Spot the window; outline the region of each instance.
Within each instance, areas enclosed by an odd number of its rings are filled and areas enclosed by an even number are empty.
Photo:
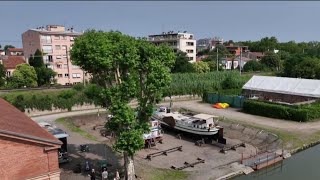
[[[194,42],[186,42],[187,46],[194,46]]]
[[[52,55],[48,55],[48,60],[49,62],[53,62],[53,60]]]
[[[11,72],[9,71],[7,71],[6,74],[7,77],[10,77],[11,76]]]
[[[63,40],[67,40],[67,37],[66,36],[62,36],[62,38]]]
[[[51,44],[51,36],[49,35],[42,35],[41,38],[41,42],[45,44]]]
[[[62,58],[61,55],[57,55],[56,58],[57,59],[61,59]]]
[[[52,53],[52,46],[50,45],[44,45],[42,48],[44,53]]]
[[[72,65],[72,69],[80,69],[80,67],[75,65]]]
[[[187,53],[193,53],[195,51],[191,50],[187,50]]]
[[[70,37],[70,41],[74,41],[75,38],[74,37]]]
[[[190,61],[193,60],[193,57],[188,57]]]
[[[65,78],[69,77],[69,74],[64,74]]]
[[[70,83],[65,83],[65,85],[70,85]]]
[[[61,50],[61,46],[59,45],[55,45],[55,50]]]
[[[80,78],[81,77],[80,73],[73,73],[72,76],[74,78]]]
[[[62,74],[58,74],[58,78],[62,78]]]
[[[66,45],[62,45],[62,50],[67,50],[67,46]]]
[[[64,64],[63,67],[63,69],[68,69],[68,64]]]
[[[60,40],[60,36],[55,35],[54,38],[56,40]]]
[[[47,64],[46,67],[50,69],[53,69],[53,66],[49,64]]]
[[[57,68],[60,69],[62,68],[62,65],[61,64],[57,64]]]
[[[62,55],[62,57],[63,59],[67,59],[67,56],[66,55]]]

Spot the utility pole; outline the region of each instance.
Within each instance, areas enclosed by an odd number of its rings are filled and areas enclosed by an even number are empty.
[[[219,67],[218,58],[218,47],[216,47],[217,51],[217,60],[216,58],[217,63],[216,61],[217,67],[217,72],[218,70],[218,65]]]
[[[241,76],[241,72],[242,66],[241,68],[242,58],[242,47],[240,47],[240,59],[239,66],[240,74]]]
[[[66,57],[67,61],[68,75],[68,79],[69,85],[71,85],[70,82],[71,82],[70,79],[71,74],[70,73],[69,62],[68,51],[66,46]]]

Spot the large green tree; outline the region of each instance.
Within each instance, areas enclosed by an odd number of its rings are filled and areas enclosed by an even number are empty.
[[[193,62],[193,66],[194,72],[199,73],[205,73],[210,71],[210,68],[208,63],[203,61],[198,62],[194,63]]]
[[[279,55],[271,51],[268,51],[268,53],[267,51],[263,57],[262,56],[261,63],[268,67],[272,69],[276,69],[279,70],[280,66],[280,59]]]
[[[5,83],[6,74],[6,70],[3,65],[4,64],[0,64],[0,87],[4,85]]]
[[[43,67],[44,65],[43,57],[43,53],[38,49],[37,49],[34,55],[34,56],[29,58],[29,64],[34,67],[36,68],[39,67]]]
[[[37,80],[38,86],[46,85],[50,84],[53,78],[56,74],[52,69],[46,67],[44,63],[43,57],[43,53],[38,49],[37,49],[34,55],[35,56],[30,57],[29,60],[29,64],[34,67],[37,75]]]
[[[294,77],[310,79],[319,79],[320,77],[320,59],[316,58],[306,57],[293,68],[294,73]]]
[[[189,73],[193,71],[193,67],[191,63],[190,63],[186,53],[181,51],[178,51],[176,54],[176,58],[175,63],[171,70],[172,73]]]
[[[12,76],[9,80],[9,87],[15,88],[28,87],[36,87],[37,85],[37,77],[36,72],[34,68],[28,64],[20,64],[16,66],[16,70],[14,71]]]
[[[89,30],[80,37],[76,39],[71,52],[72,61],[88,72],[93,74],[103,91],[100,95],[104,106],[109,109],[113,116],[105,126],[115,133],[117,139],[114,147],[118,150],[123,152],[125,165],[125,177],[130,180],[135,179],[135,174],[133,160],[133,155],[145,145],[142,137],[143,133],[149,131],[148,121],[153,112],[154,104],[161,99],[163,90],[168,87],[171,78],[170,73],[170,69],[174,63],[175,59],[175,55],[172,50],[167,46],[156,46],[143,39],[136,39],[118,32],[106,32]],[[129,103],[132,99],[137,99],[139,103],[137,109],[130,108]]]
[[[246,63],[245,64],[243,67],[243,71],[246,72],[256,71],[260,71],[264,70],[264,65],[259,62],[259,61],[252,60]]]

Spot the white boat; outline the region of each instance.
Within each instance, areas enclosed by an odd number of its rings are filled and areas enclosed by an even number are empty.
[[[154,117],[158,119],[161,124],[178,130],[194,134],[205,136],[211,136],[217,134],[221,128],[220,126],[216,126],[214,122],[216,120],[218,120],[218,116],[216,116],[205,114],[199,114],[192,116],[184,115],[178,112],[172,112],[168,111],[166,107],[160,107],[157,111]]]
[[[151,127],[150,125],[150,132],[148,133],[143,134],[143,139],[146,141],[144,142],[151,141],[158,141],[162,142],[163,132],[162,130],[159,122],[158,119],[152,118],[151,118],[149,123],[150,123]]]

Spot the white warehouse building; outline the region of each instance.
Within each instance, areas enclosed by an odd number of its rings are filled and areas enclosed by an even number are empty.
[[[177,52],[177,50],[183,51],[183,52],[187,53],[188,58],[190,63],[196,62],[196,40],[194,39],[194,35],[185,31],[183,33],[181,32],[175,33],[172,31],[168,31],[170,32],[154,35],[149,35],[149,41],[157,45],[159,45],[163,43],[167,43],[170,46]]]

